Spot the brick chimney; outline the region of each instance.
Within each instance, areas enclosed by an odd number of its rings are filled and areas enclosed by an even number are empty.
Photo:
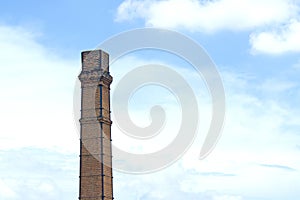
[[[86,51],[82,52],[82,70],[79,76],[81,83],[81,116],[80,123],[81,127],[80,140],[80,181],[79,200],[113,200],[112,167],[111,134],[110,101],[110,85],[112,81],[112,77],[109,73],[109,55],[105,52],[101,50],[94,50],[92,51]]]

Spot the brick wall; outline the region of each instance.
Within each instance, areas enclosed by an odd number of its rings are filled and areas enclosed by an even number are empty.
[[[79,76],[81,83],[82,94],[81,99],[81,117],[80,121],[81,125],[80,152],[80,186],[79,199],[84,200],[109,200],[113,199],[112,172],[111,165],[112,161],[111,148],[111,131],[110,108],[110,85],[112,81],[112,77],[109,75],[108,54],[100,50],[82,52],[82,71]]]

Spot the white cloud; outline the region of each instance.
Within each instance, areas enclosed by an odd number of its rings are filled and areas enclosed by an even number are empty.
[[[213,200],[242,200],[242,197],[241,196],[227,195],[218,195],[220,196],[217,195],[213,197]]]
[[[228,0],[208,1],[186,0],[166,0],[162,1],[152,0],[141,1],[137,0],[126,0],[119,6],[116,19],[118,21],[132,20],[138,18],[144,19],[147,26],[161,27],[166,28],[184,28],[193,31],[208,32],[212,32],[220,30],[248,30],[253,28],[270,24],[283,22],[295,14],[296,8],[291,1],[281,0],[242,0]]]
[[[269,31],[269,30],[251,34],[250,38],[250,42],[252,47],[252,52],[254,53],[279,54],[285,53],[288,52],[299,52],[300,50],[300,21],[294,20],[291,21],[291,22],[283,26],[277,27]]]
[[[3,199],[12,199],[16,198],[17,195],[16,194],[13,190],[13,189],[9,187],[5,182],[0,179],[0,198]]]
[[[265,92],[273,93],[274,94],[282,92],[285,92],[292,89],[296,87],[298,85],[294,82],[285,80],[280,80],[273,78],[271,78],[266,80],[258,87]]]
[[[286,102],[269,101],[271,99],[260,99],[251,92],[251,88],[256,88],[255,82],[250,86],[251,80],[247,80],[243,75],[229,74],[224,78],[228,96],[227,121],[222,138],[213,153],[204,161],[198,161],[201,140],[197,140],[192,148],[183,160],[171,167],[155,174],[136,176],[115,173],[115,197],[131,199],[201,199],[205,200],[222,199],[230,200],[251,199],[246,196],[257,196],[263,199],[292,199],[300,195],[298,190],[292,191],[290,187],[299,185],[299,171],[300,167],[299,152],[293,152],[300,138],[296,135],[285,134],[282,130],[290,126],[287,122],[299,118],[299,111],[295,108],[287,108],[282,105]],[[36,42],[35,37],[26,30],[13,27],[1,27],[0,38],[1,50],[0,58],[2,71],[0,75],[1,91],[1,119],[2,123],[0,133],[1,149],[29,146],[40,146],[44,148],[50,148],[57,147],[73,151],[78,149],[78,141],[74,131],[71,113],[72,109],[72,97],[74,78],[77,74],[78,67],[72,70],[74,63],[55,56],[46,48]],[[71,158],[60,155],[59,159],[52,152],[34,151],[26,151],[20,149],[10,154],[0,156],[2,170],[0,185],[3,199],[22,199],[23,194],[27,194],[29,199],[41,199],[44,195],[49,199],[74,199],[78,190],[78,176],[76,160],[69,162]],[[209,108],[204,95],[200,97],[202,101],[201,110],[201,123],[209,123]],[[189,83],[194,85],[196,94],[201,94],[203,87],[199,87],[198,79],[193,78],[192,74],[188,73]],[[259,164],[285,166],[295,169],[294,171],[275,169],[267,169]],[[120,63],[124,66],[136,66],[150,61],[126,60],[131,63]],[[278,89],[284,93],[288,85]],[[35,158],[36,152],[44,152],[41,154]],[[61,196],[68,190],[68,196]],[[296,128],[290,132],[298,133]],[[273,84],[267,82],[267,87]],[[20,180],[22,176],[26,178]],[[8,173],[11,177],[7,178]]]
[[[300,177],[299,170],[300,164],[295,147],[300,139],[298,134],[299,127],[294,127],[289,124],[289,122],[299,118],[300,109],[289,103],[289,98],[285,98],[279,101],[269,95],[257,96],[257,89],[261,84],[253,79],[247,81],[247,79],[240,85],[240,80],[236,78],[241,76],[233,73],[227,74],[224,78],[226,92],[227,110],[225,127],[221,138],[216,148],[208,158],[200,162],[196,160],[196,156],[199,150],[196,148],[191,150],[185,158],[184,167],[194,170],[199,173],[205,171],[213,171],[222,172],[226,174],[235,174],[235,176],[200,178],[195,175],[195,179],[190,173],[186,180],[190,187],[197,191],[197,185],[205,185],[205,189],[212,189],[219,188],[218,192],[227,191],[239,191],[244,200],[250,197],[277,199],[292,199],[299,194],[291,191],[294,191],[284,186],[287,184],[299,184],[298,180],[292,177]],[[273,170],[260,167],[259,164],[265,164],[277,166],[286,166],[286,168],[297,169],[296,171],[291,171],[278,168]],[[292,92],[284,89],[287,87],[280,88],[280,82],[277,82],[281,95]],[[275,179],[280,179],[282,183],[274,182]],[[268,188],[272,188],[272,193],[268,192]],[[291,127],[292,131],[287,132]],[[259,176],[259,182],[256,181]],[[201,190],[199,186],[198,191]]]
[[[76,199],[78,196],[78,191],[77,189],[79,180],[78,177],[79,172],[77,167],[78,161],[78,154],[65,154],[38,148],[20,148],[22,149],[10,150],[5,150],[7,151],[0,150],[1,163],[0,170],[0,198],[4,200],[41,199],[53,200],[54,199]]]
[[[62,149],[74,152],[78,142],[72,116],[72,99],[74,83],[78,72],[79,66],[77,61],[67,60],[56,55],[54,51],[46,48],[37,41],[38,39],[35,33],[23,27],[0,25],[0,64],[1,68],[0,81],[0,92],[1,103],[0,107],[1,111],[0,118],[1,122],[0,133],[1,149],[35,146]]]
[[[207,92],[199,98],[200,122],[199,134],[191,148],[184,157],[171,167],[153,174],[136,176],[115,173],[115,197],[129,199],[197,199],[210,200],[219,199],[223,200],[260,199],[292,199],[300,193],[291,189],[285,185],[300,185],[299,178],[300,161],[295,147],[300,139],[298,133],[299,128],[290,123],[298,124],[300,110],[291,105],[288,98],[277,100],[273,95],[283,95],[294,92],[289,89],[300,87],[293,82],[274,78],[261,81],[252,75],[226,72],[222,71],[226,91],[227,113],[223,134],[215,150],[203,161],[198,160],[199,152],[210,121],[210,111],[209,98]],[[181,73],[198,95],[206,88],[201,86],[201,77],[196,77],[192,72],[185,68],[189,72]],[[135,59],[129,56],[119,60],[115,64],[127,68],[143,65],[148,62],[153,63],[153,59]],[[185,66],[177,67],[167,62],[158,62],[180,71]],[[121,136],[115,129],[113,135],[115,140]],[[169,137],[165,141],[152,144],[152,150],[156,144],[168,142]],[[118,66],[114,66],[110,69],[118,71],[119,75],[122,70],[117,70]],[[121,77],[116,77],[114,84],[116,84]],[[131,192],[127,193],[131,188],[139,188]],[[278,166],[273,168],[268,168],[264,166]],[[123,145],[133,145],[127,142]],[[260,181],[256,182],[258,176]],[[145,114],[140,116],[145,117]],[[150,141],[143,141],[145,143]]]
[[[274,54],[281,54],[287,52],[300,52],[300,40],[298,36],[300,34],[299,9],[299,2],[291,0],[220,0],[212,1],[190,0],[166,0],[162,1],[154,0],[147,0],[143,1],[137,0],[126,0],[118,7],[116,21],[130,21],[136,19],[143,19],[146,26],[176,29],[185,29],[194,32],[203,32],[210,33],[224,30],[239,31],[248,31],[252,32],[250,38],[250,44],[253,53]]]

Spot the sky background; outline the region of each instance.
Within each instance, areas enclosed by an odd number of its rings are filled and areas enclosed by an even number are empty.
[[[300,51],[300,2],[295,0],[164,0],[86,1],[55,0],[51,1],[20,1],[13,0],[0,2],[0,100],[0,199],[8,200],[63,199],[77,199],[79,183],[79,139],[73,116],[73,97],[75,82],[80,71],[80,51],[94,49],[99,43],[120,32],[136,28],[151,27],[165,28],[177,31],[190,37],[203,47],[215,63],[221,75],[225,89],[226,101],[226,119],[221,138],[213,152],[204,160],[198,160],[200,148],[209,125],[211,114],[210,96],[201,77],[197,75],[189,64],[165,52],[144,50],[121,57],[111,67],[111,73],[114,77],[112,93],[118,81],[129,71],[137,66],[149,63],[161,63],[170,66],[181,74],[191,85],[199,103],[200,120],[197,138],[185,156],[168,168],[152,174],[138,175],[123,174],[114,170],[114,199],[143,200],[157,199],[224,200],[294,200],[300,197]],[[112,136],[115,143],[131,152],[146,152],[162,148],[170,142],[180,121],[176,116],[180,111],[175,98],[162,88],[151,86],[138,91],[129,102],[130,113],[133,121],[142,126],[149,123],[149,106],[159,103],[165,107],[168,121],[165,133],[160,140],[156,139],[156,145],[125,140],[114,123]]]

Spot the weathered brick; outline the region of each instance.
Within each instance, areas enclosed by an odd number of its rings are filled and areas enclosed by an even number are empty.
[[[111,142],[110,99],[110,85],[112,81],[112,77],[109,75],[108,54],[100,50],[82,52],[82,71],[79,77],[82,89],[82,98],[81,117],[80,121],[81,125],[81,138],[80,161],[80,190],[79,199],[84,200],[113,200],[113,193],[112,170],[111,165],[112,161]]]

